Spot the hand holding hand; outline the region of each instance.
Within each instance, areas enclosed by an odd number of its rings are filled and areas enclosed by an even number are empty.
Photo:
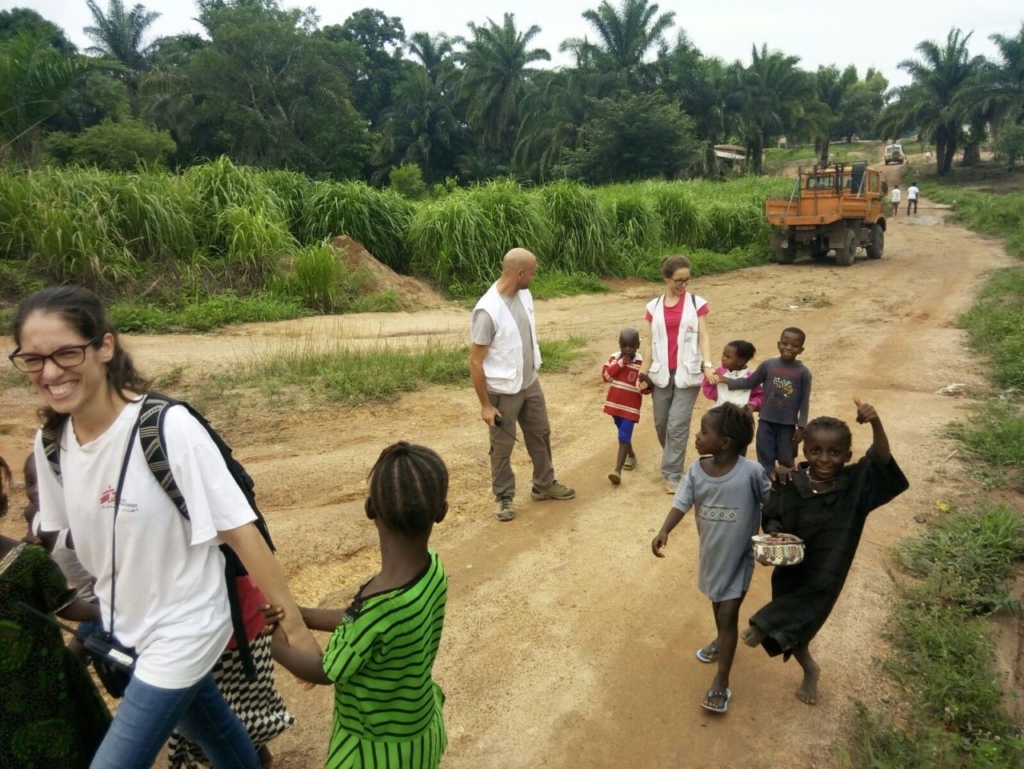
[[[785,485],[789,483],[792,477],[795,472],[795,468],[776,463],[775,468],[771,475],[771,479],[781,485]]]
[[[272,632],[276,630],[279,624],[285,615],[284,607],[276,607],[266,603],[258,607],[260,612],[264,615],[265,624]]]

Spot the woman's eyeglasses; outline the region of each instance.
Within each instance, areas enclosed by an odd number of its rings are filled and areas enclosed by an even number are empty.
[[[673,278],[671,279],[676,286],[685,286],[691,281],[691,277],[686,277],[684,278]]]
[[[95,338],[80,345],[72,345],[64,347],[48,355],[15,352],[8,356],[15,368],[24,373],[35,373],[43,370],[47,360],[51,360],[56,366],[62,369],[74,368],[84,362],[87,348],[95,342]]]

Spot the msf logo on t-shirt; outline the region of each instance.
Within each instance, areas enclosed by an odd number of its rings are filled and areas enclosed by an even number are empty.
[[[101,508],[113,507],[116,500],[116,491],[112,486],[108,486],[108,489],[101,494],[100,501]]]

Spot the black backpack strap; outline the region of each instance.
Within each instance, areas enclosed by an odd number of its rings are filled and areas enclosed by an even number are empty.
[[[176,405],[176,401],[158,393],[148,393],[144,398],[139,417],[139,436],[144,455],[154,477],[185,519],[190,520],[187,505],[174,479],[168,460],[163,438],[163,420],[168,406]]]
[[[165,416],[170,406],[179,405],[185,407],[207,432],[214,441],[231,472],[231,451],[203,417],[186,403],[174,400],[160,393],[148,393],[144,401],[140,414],[140,441],[148,464],[157,481],[185,519],[190,520],[186,501],[175,481],[169,463],[163,429]],[[226,545],[221,545],[221,550],[225,558],[225,573],[232,627],[246,679],[253,682],[256,678],[256,670],[244,622],[237,586],[237,578],[246,574],[244,567],[237,555]],[[269,541],[269,533],[261,516],[257,516],[257,523],[262,524],[261,533]],[[249,489],[242,489],[251,504],[254,500]]]
[[[62,482],[62,477],[60,463],[60,447],[58,437],[55,431],[42,428],[40,430],[44,452],[49,465],[57,480]]]

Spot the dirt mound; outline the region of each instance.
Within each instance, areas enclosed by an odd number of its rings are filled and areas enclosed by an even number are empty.
[[[428,285],[412,277],[401,275],[379,261],[360,244],[345,234],[332,240],[331,246],[335,248],[350,270],[363,270],[370,275],[372,291],[395,291],[403,309],[409,310],[444,307],[452,304]]]

